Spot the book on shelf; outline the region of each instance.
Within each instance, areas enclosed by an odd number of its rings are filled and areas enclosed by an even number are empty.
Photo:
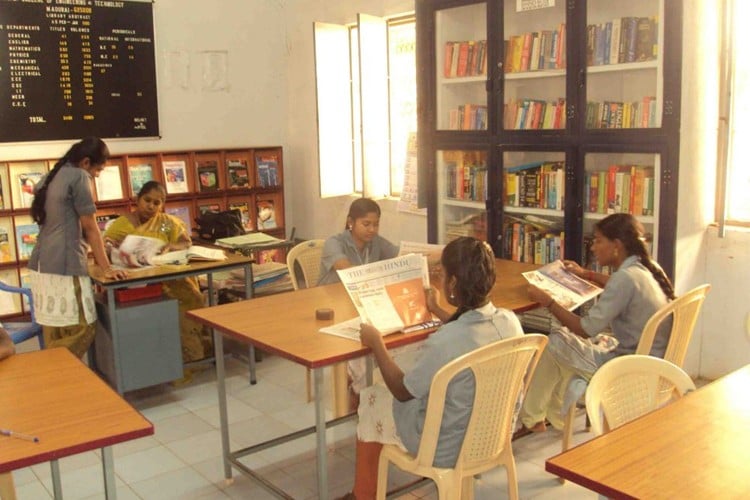
[[[96,192],[98,201],[118,200],[123,198],[122,182],[120,168],[118,165],[107,165],[95,179]]]
[[[358,339],[359,322],[371,324],[384,335],[401,331],[411,327],[433,321],[432,315],[427,308],[425,288],[429,287],[429,279],[427,259],[423,255],[409,254],[393,258],[337,271],[342,282],[358,312],[359,317],[320,330],[321,332]],[[356,326],[356,333],[351,327]]]
[[[274,200],[270,199],[263,200],[258,200],[256,204],[257,212],[257,229],[260,230],[277,228],[278,226],[276,218],[276,209]]]
[[[536,270],[522,273],[528,282],[547,292],[558,304],[567,310],[571,311],[603,292],[602,288],[581,278],[567,270],[561,260],[556,260]]]
[[[0,262],[11,262],[13,259],[8,233],[6,229],[0,226]]]
[[[237,210],[240,212],[242,225],[246,232],[253,231],[253,221],[250,215],[249,205],[248,202],[243,201],[241,202],[232,202],[230,201],[228,205],[228,210]]]
[[[256,162],[260,187],[273,187],[279,185],[278,170],[278,157],[274,154],[260,154],[256,156]]]
[[[247,162],[244,160],[227,160],[226,164],[227,168],[227,172],[228,186],[230,189],[245,188],[249,187],[249,174]]]
[[[104,233],[115,220],[121,216],[115,213],[107,214],[96,215],[95,218],[97,225],[99,228],[100,232]]]
[[[187,233],[191,235],[192,228],[192,224],[190,214],[190,210],[188,206],[170,206],[165,208],[164,212],[178,218],[182,221],[185,226]]]
[[[171,161],[163,161],[162,165],[167,194],[189,193],[186,171],[186,163],[182,160],[173,160]]]
[[[40,181],[44,174],[41,172],[27,172],[23,173],[19,173],[17,177],[19,185],[19,195],[20,206],[23,208],[30,208],[34,198],[34,191],[36,184]]]
[[[15,229],[16,233],[16,241],[18,246],[19,256],[19,260],[24,260],[30,257],[37,240],[39,232],[38,224],[32,223],[30,224],[25,224],[17,225]]]
[[[219,189],[218,174],[218,163],[214,160],[202,160],[197,162],[197,167],[198,181],[200,191],[203,192],[215,191]]]
[[[153,176],[153,167],[149,164],[140,164],[138,165],[131,165],[128,167],[128,171],[131,189],[131,196],[136,197],[143,186],[148,182],[154,179]]]

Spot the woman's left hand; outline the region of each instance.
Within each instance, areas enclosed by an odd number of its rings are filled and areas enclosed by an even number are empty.
[[[533,285],[528,285],[527,289],[527,293],[530,299],[536,302],[545,307],[548,307],[552,301],[552,297],[548,293],[541,289]]]
[[[367,347],[372,348],[378,343],[382,343],[382,334],[372,325],[364,323],[360,325],[360,339],[361,343]]]
[[[118,280],[120,279],[124,279],[128,277],[128,271],[121,269],[116,269],[109,267],[103,271],[104,277],[108,279],[114,279]]]

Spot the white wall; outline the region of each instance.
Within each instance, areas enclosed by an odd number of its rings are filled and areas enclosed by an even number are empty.
[[[246,146],[280,145],[284,147],[287,227],[296,226],[298,235],[307,238],[327,236],[343,228],[350,197],[319,200],[318,192],[313,34],[312,21],[343,23],[355,21],[357,11],[383,16],[413,11],[413,2],[408,0],[210,0],[155,0],[155,16],[159,74],[161,140],[109,141],[113,153]],[[750,235],[736,232],[723,241],[705,229],[712,218],[717,112],[713,103],[717,90],[717,39],[711,28],[718,23],[715,3],[707,0],[684,0],[682,137],[677,234],[676,286],[679,293],[706,281],[713,285],[688,356],[687,367],[691,374],[714,378],[750,362],[750,346],[743,327],[748,310],[747,280],[750,275]],[[426,241],[426,218],[398,213],[393,200],[383,200],[382,234],[392,240]],[[227,92],[206,92],[201,89],[201,51],[227,50],[229,88]],[[0,160],[58,157],[71,143],[0,145]],[[181,51],[190,57],[188,87],[166,86],[164,53]]]
[[[287,31],[289,52],[288,139],[285,154],[285,165],[294,165],[295,178],[285,177],[286,200],[288,209],[293,213],[298,235],[306,238],[325,237],[343,229],[351,197],[338,197],[322,200],[319,196],[319,181],[317,157],[317,138],[313,22],[317,21],[341,24],[355,22],[358,11],[382,17],[414,11],[413,1],[404,0],[372,0],[326,1],[289,0],[287,11]],[[408,240],[426,242],[426,218],[422,216],[399,213],[394,200],[378,200],[382,211],[380,233],[392,241]]]
[[[690,348],[686,366],[691,374],[713,379],[723,375],[750,362],[750,336],[746,333],[745,324],[750,307],[747,281],[750,276],[750,237],[746,232],[730,231],[725,239],[718,239],[716,228],[707,226],[713,221],[718,117],[718,61],[716,55],[720,53],[717,31],[719,24],[719,13],[715,2],[707,0],[686,0],[684,4],[682,118],[677,236],[676,281],[678,293],[704,282],[712,284],[712,289],[705,302],[700,323],[697,328]]]

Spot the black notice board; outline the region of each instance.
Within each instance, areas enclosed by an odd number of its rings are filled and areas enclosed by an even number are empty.
[[[74,139],[90,135],[106,138],[129,137],[153,137],[159,135],[152,2],[95,0],[0,0],[0,142],[40,141]]]

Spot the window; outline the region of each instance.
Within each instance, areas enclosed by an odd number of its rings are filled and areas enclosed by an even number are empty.
[[[345,26],[322,23],[314,23],[316,82],[318,110],[318,141],[321,197],[326,197],[357,193],[372,197],[399,196],[403,186],[409,136],[416,133],[416,96],[415,21],[413,16],[384,19],[360,13],[356,25]]]
[[[725,144],[726,165],[719,164],[719,187],[718,220],[726,224],[750,226],[750,163],[748,159],[750,155],[750,104],[750,52],[746,48],[750,42],[750,32],[744,24],[743,20],[750,16],[750,3],[745,0],[727,0],[724,12],[725,17],[723,25],[726,31],[723,38],[726,49],[727,66],[722,73],[722,94],[727,100],[722,105],[721,116],[729,116]]]

